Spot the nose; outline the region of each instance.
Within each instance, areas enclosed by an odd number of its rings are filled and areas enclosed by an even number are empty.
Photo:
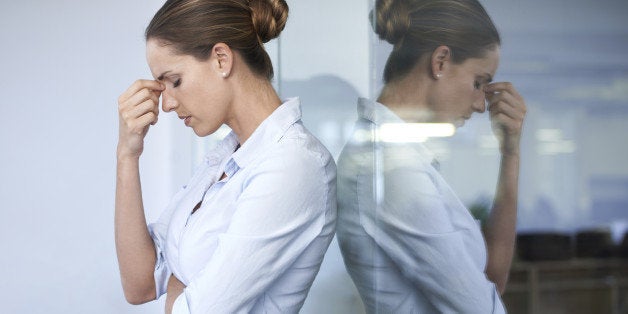
[[[486,96],[484,92],[481,92],[477,98],[475,100],[472,106],[473,110],[476,112],[480,113],[484,113],[486,110],[486,103],[487,101]]]
[[[170,112],[177,108],[177,103],[175,99],[175,98],[170,95],[168,90],[167,89],[162,92],[162,110],[165,112]]]

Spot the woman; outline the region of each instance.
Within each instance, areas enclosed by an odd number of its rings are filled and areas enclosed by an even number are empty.
[[[168,0],[155,15],[146,30],[147,60],[155,80],[137,80],[119,98],[120,127],[117,154],[117,175],[115,220],[117,253],[125,296],[130,303],[138,304],[153,300],[167,292],[166,313],[234,313],[238,312],[296,313],[302,305],[334,233],[336,212],[335,183],[335,165],[329,153],[301,124],[298,99],[290,99],[282,103],[270,82],[273,75],[272,64],[262,44],[277,37],[286,23],[288,8],[284,0]],[[159,96],[164,112],[173,112],[200,137],[210,135],[224,123],[233,130],[204,160],[187,185],[176,194],[157,222],[146,225],[141,195],[139,172],[139,158],[143,149],[143,141],[150,125],[157,123]]]
[[[339,215],[337,232],[346,267],[358,289],[368,313],[504,313],[500,297],[506,284],[514,248],[521,130],[526,110],[525,102],[512,85],[506,82],[490,83],[498,67],[500,37],[489,16],[476,0],[378,0],[372,16],[376,33],[394,46],[384,69],[384,86],[376,102],[360,98],[358,106],[359,115],[353,139],[345,146],[338,161]],[[400,143],[389,131],[391,126],[406,132],[411,129],[410,123],[445,123],[459,127],[475,112],[485,112],[486,101],[493,129],[499,139],[501,162],[495,199],[483,236],[479,226],[435,168],[433,155],[420,143]]]

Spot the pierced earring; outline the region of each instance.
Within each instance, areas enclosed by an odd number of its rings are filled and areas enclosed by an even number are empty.
[[[226,78],[228,74],[226,72],[222,72],[222,77],[225,78]]]
[[[442,77],[442,72],[441,74],[440,72],[436,74],[436,78],[438,79]]]

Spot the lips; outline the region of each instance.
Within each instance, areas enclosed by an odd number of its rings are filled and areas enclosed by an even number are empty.
[[[191,116],[179,116],[180,119],[184,120],[184,124],[188,127],[191,120]]]

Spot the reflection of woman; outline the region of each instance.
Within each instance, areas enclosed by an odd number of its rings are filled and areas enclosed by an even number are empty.
[[[138,80],[119,97],[120,131],[118,149],[116,204],[116,245],[124,292],[128,301],[135,304],[150,301],[167,292],[166,311],[175,313],[298,312],[315,277],[334,232],[335,216],[335,165],[329,153],[301,124],[299,100],[291,99],[282,104],[270,82],[274,70],[262,44],[279,35],[287,19],[288,8],[284,0],[168,0],[157,13],[146,30],[148,63],[155,80]],[[206,157],[188,184],[176,194],[157,222],[147,226],[144,217],[138,167],[144,139],[150,125],[156,123],[160,95],[163,110],[176,113],[198,136],[210,135],[224,123],[234,130]]]
[[[347,268],[362,297],[368,312],[395,313],[495,313],[505,312],[499,296],[506,284],[514,246],[519,163],[519,141],[526,108],[522,98],[509,82],[490,83],[498,67],[500,38],[489,16],[476,0],[377,0],[375,11],[375,33],[395,46],[386,63],[384,75],[385,86],[376,102],[360,99],[358,106],[359,115],[353,139],[345,147],[339,159],[338,174],[339,217],[337,234]],[[486,101],[494,131],[499,138],[501,162],[496,196],[483,238],[480,227],[433,166],[431,153],[420,143],[394,143],[385,140],[383,125],[390,123],[425,122],[442,122],[461,126],[474,112],[483,113]]]

